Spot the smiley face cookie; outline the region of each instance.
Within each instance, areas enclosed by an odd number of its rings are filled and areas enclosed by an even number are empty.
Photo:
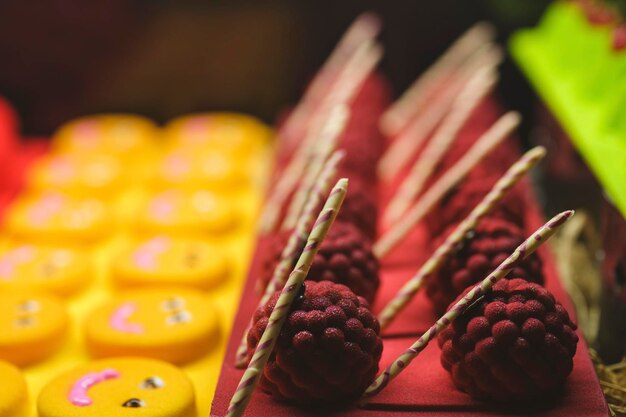
[[[180,190],[166,190],[150,197],[139,211],[138,226],[140,230],[155,233],[197,235],[216,234],[228,232],[234,228],[239,220],[238,216],[231,204],[228,200],[205,190],[188,191]]]
[[[40,417],[122,417],[126,416],[139,417],[193,417],[197,416],[193,387],[190,381],[182,371],[172,365],[157,360],[142,358],[118,358],[96,361],[81,366],[54,379],[43,388],[37,400],[37,409]]]
[[[102,200],[87,198],[74,198],[62,193],[52,192],[47,192],[33,195],[27,195],[16,200],[8,210],[5,227],[11,234],[36,241],[52,241],[57,242],[82,241],[91,241],[105,236],[111,228],[110,217]]]
[[[5,360],[19,366],[27,365],[42,360],[54,353],[63,341],[68,324],[68,317],[62,303],[51,296],[7,293],[0,295],[0,343],[0,360]]]
[[[20,291],[26,293],[37,293],[44,292],[62,296],[68,296],[83,288],[90,278],[90,266],[87,255],[78,250],[68,248],[40,246],[31,244],[14,244],[0,250],[0,293]]]
[[[218,316],[210,301],[199,291],[188,289],[144,289],[126,293],[111,300],[94,311],[85,323],[85,333],[87,348],[94,357],[107,357],[128,355],[149,357],[175,363],[183,363],[199,358],[212,348],[219,336]]]
[[[24,417],[27,415],[28,393],[26,382],[20,371],[14,366],[6,362],[0,361],[0,380],[2,383],[2,388],[0,391],[0,417]]]
[[[204,290],[211,288],[227,278],[229,273],[229,265],[223,250],[200,239],[192,238],[174,237],[161,235],[137,242],[118,255],[113,264],[112,272],[113,278],[120,287],[159,286],[173,286],[178,285],[189,286]]]
[[[53,155],[43,159],[34,166],[30,173],[29,182],[33,188],[41,190],[47,189],[64,191],[69,194],[83,196],[108,194],[122,188],[128,180],[128,176],[123,173],[121,160],[113,157],[104,155],[88,155]]]

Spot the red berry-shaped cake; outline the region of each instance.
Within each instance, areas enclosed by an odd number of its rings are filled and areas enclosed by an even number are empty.
[[[487,399],[502,402],[517,402],[553,398],[562,388],[567,377],[571,373],[578,340],[576,327],[565,309],[550,292],[538,284],[517,278],[509,280],[504,279],[496,283],[487,294],[439,335],[438,342],[441,349],[441,363],[450,374],[455,386],[477,399]]]
[[[275,347],[264,370],[259,385],[263,390],[281,399],[299,403],[341,403],[356,400],[374,379],[378,369],[383,347],[379,332],[379,325],[366,300],[356,295],[345,286],[327,281],[305,281],[303,295],[296,300],[280,333]],[[262,335],[279,295],[277,292],[267,303],[256,311],[251,330],[248,335],[248,358],[250,359]]]
[[[439,271],[426,279],[426,294],[432,302],[436,312],[440,313],[444,312],[448,305],[469,286],[481,281],[501,264],[525,239],[523,231],[516,225],[502,218],[494,217],[485,217],[443,264]],[[520,277],[532,282],[543,283],[542,263],[538,254],[533,253],[511,272],[512,276]],[[442,242],[440,238],[435,247]]]
[[[345,285],[358,295],[364,297],[370,304],[374,300],[380,283],[379,276],[379,263],[373,254],[370,239],[352,224],[347,222],[335,222],[328,233],[315,257],[306,281],[319,281],[326,280]],[[274,239],[268,243],[260,272],[259,280],[264,289],[270,280],[281,253],[286,244],[289,237],[288,233],[283,232],[275,235]]]

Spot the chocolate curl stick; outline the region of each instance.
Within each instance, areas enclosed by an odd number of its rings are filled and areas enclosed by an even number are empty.
[[[503,262],[488,276],[480,283],[475,286],[463,297],[458,301],[426,332],[408,349],[385,370],[366,390],[359,404],[363,405],[367,403],[368,399],[379,393],[419,354],[438,333],[449,325],[481,297],[491,289],[493,285],[505,276],[544,243],[575,213],[572,209],[558,214],[536,231],[527,239]]]
[[[275,229],[282,207],[295,187],[302,177],[306,169],[322,126],[330,111],[339,104],[348,104],[352,99],[366,78],[371,73],[382,56],[382,46],[367,41],[357,49],[339,75],[332,91],[326,98],[314,115],[312,113],[307,135],[288,164],[278,181],[266,204],[261,216],[260,229],[263,234]]]
[[[299,218],[297,223],[280,255],[280,259],[274,270],[273,275],[264,292],[259,302],[258,306],[264,305],[274,293],[283,287],[287,279],[289,273],[306,241],[308,233],[312,226],[318,209],[329,189],[337,173],[338,167],[345,156],[345,151],[336,151],[327,161],[322,172],[318,178],[316,183],[308,195],[306,204]],[[251,321],[246,328],[236,354],[235,365],[238,369],[246,366],[247,352],[247,336],[251,325]]]
[[[305,246],[279,297],[271,314],[266,328],[232,398],[227,411],[227,417],[238,417],[242,415],[261,376],[268,359],[274,347],[282,327],[306,277],[316,254],[329,229],[333,223],[345,197],[348,185],[348,180],[343,178],[336,183],[317,218],[309,235]]]
[[[339,138],[346,126],[349,115],[348,107],[344,105],[337,105],[330,113],[330,115],[320,135],[319,140],[311,160],[307,167],[304,177],[291,200],[285,219],[281,227],[282,230],[290,230],[294,228],[303,209],[308,195],[315,185],[317,179],[323,170],[326,162],[330,154],[335,150]]]
[[[473,167],[497,145],[508,136],[515,127],[519,124],[520,118],[519,114],[515,112],[509,112],[504,115],[486,131],[460,160],[440,177],[406,213],[401,221],[397,223],[390,229],[374,244],[373,252],[380,260],[407,235],[412,229],[450,189],[454,187]]]
[[[316,105],[322,96],[332,88],[337,76],[347,64],[350,58],[361,45],[374,39],[380,31],[381,24],[379,18],[373,13],[363,13],[356,19],[346,31],[330,55],[315,76],[300,101],[286,121],[278,135],[290,138],[294,137],[293,132],[305,124]]]
[[[419,270],[402,288],[377,316],[382,330],[386,328],[392,321],[414,297],[421,288],[427,278],[438,271],[447,258],[458,244],[464,240],[465,236],[476,227],[479,221],[493,209],[513,186],[545,156],[545,147],[535,147],[527,152],[515,163],[509,169],[496,183],[489,192],[481,201],[436,250],[432,256],[427,260]]]
[[[388,149],[382,156],[378,166],[378,175],[382,180],[389,181],[397,175],[411,160],[422,143],[450,110],[453,102],[474,74],[482,68],[494,68],[501,62],[503,55],[502,49],[490,43],[486,43],[470,57],[454,75],[450,83],[429,99],[429,105],[417,113],[406,125],[390,145]]]
[[[441,159],[456,138],[458,133],[469,118],[472,112],[495,84],[496,77],[491,69],[487,68],[477,72],[468,83],[456,100],[451,111],[441,124],[402,183],[386,209],[383,218],[384,224],[392,224],[402,216],[420,193],[426,181],[430,176]]]
[[[431,65],[381,117],[381,131],[388,136],[394,136],[402,129],[416,112],[421,111],[425,103],[437,87],[464,61],[482,45],[493,40],[494,36],[494,28],[486,22],[480,22],[473,26],[448,48],[433,65]]]

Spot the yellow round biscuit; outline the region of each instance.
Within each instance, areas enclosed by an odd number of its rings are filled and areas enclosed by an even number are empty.
[[[78,367],[57,377],[48,383],[39,394],[37,401],[38,417],[121,417],[125,416],[140,417],[197,417],[193,386],[185,374],[173,365],[152,359],[127,357],[95,361]]]
[[[85,323],[85,333],[87,348],[93,357],[107,357],[127,355],[149,357],[175,363],[184,363],[201,357],[214,345],[219,337],[218,316],[211,303],[203,293],[190,289],[143,289],[124,294],[114,298],[94,311]]]
[[[54,192],[47,192],[33,195],[27,195],[17,199],[9,208],[5,221],[5,226],[9,233],[19,237],[30,239],[34,241],[62,242],[77,241],[92,241],[103,237],[110,231],[111,223],[104,203],[100,200],[92,198],[74,198],[62,193]]]
[[[157,126],[148,119],[140,116],[125,114],[104,114],[89,116],[71,121],[60,127],[54,135],[52,140],[53,148],[61,153],[74,153],[82,156],[90,153],[105,154],[111,154],[123,157],[135,157],[140,156],[147,151],[151,151],[155,144],[155,140],[159,133]]]
[[[0,361],[0,380],[2,383],[2,389],[0,389],[0,417],[26,417],[28,401],[28,392],[26,382],[20,371],[14,366],[6,362]]]
[[[89,281],[91,270],[88,258],[85,254],[78,250],[69,248],[40,246],[29,244],[14,244],[0,251],[0,293],[20,291],[26,293],[38,293],[42,292],[51,293],[61,296],[67,296],[73,294],[84,287]]]
[[[19,366],[27,365],[45,359],[57,350],[63,341],[68,325],[68,316],[61,302],[49,295],[38,295],[7,293],[0,295],[0,348],[0,359],[8,361]]]
[[[157,286],[172,286],[177,285],[190,286],[202,290],[209,289],[227,278],[229,273],[229,265],[224,251],[217,246],[211,245],[200,239],[160,235],[135,243],[118,255],[113,264],[113,278],[120,287]]]
[[[252,152],[267,143],[271,135],[271,130],[265,125],[251,116],[234,113],[201,113],[184,116],[171,121],[164,127],[164,137],[169,146],[197,149],[215,149],[226,152],[246,160]]]
[[[206,190],[177,190],[171,189],[154,194],[150,197],[139,211],[138,226],[140,230],[155,233],[203,235],[229,232],[235,227],[239,220],[238,215],[235,211],[230,201],[211,192]]]
[[[225,153],[214,150],[204,151],[175,150],[164,155],[157,168],[155,179],[155,185],[169,187],[207,188],[212,190],[227,191],[241,188],[250,182],[249,167]]]
[[[41,160],[30,170],[29,183],[32,188],[43,190],[56,190],[63,191],[69,194],[83,196],[109,194],[123,188],[129,180],[128,175],[124,174],[121,161],[114,157],[103,155],[52,155]]]

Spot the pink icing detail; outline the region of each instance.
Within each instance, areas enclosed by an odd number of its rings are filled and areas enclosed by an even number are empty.
[[[144,329],[142,325],[137,323],[128,323],[127,320],[133,315],[136,310],[136,303],[128,302],[123,304],[117,309],[113,313],[109,319],[109,323],[112,328],[118,331],[123,333],[127,333],[140,334],[144,332]]]
[[[166,159],[164,169],[166,177],[172,179],[178,179],[189,172],[190,168],[189,163],[187,159],[181,155],[172,155]]]
[[[11,280],[14,270],[17,265],[25,263],[33,259],[35,252],[32,246],[21,246],[7,253],[6,253],[4,257],[0,259],[0,278],[6,280]]]
[[[71,162],[66,158],[58,158],[50,162],[49,168],[52,174],[56,180],[61,181],[67,181],[71,178],[74,173],[74,169]]]
[[[75,134],[74,138],[75,142],[81,146],[86,148],[91,147],[92,149],[95,145],[99,135],[100,131],[100,127],[98,122],[93,120],[88,121],[84,121],[77,125],[74,130]]]
[[[92,404],[92,401],[87,392],[92,386],[110,379],[119,378],[121,374],[117,371],[113,369],[106,369],[100,372],[95,372],[89,373],[79,378],[72,387],[68,395],[68,399],[74,406],[88,406]]]
[[[36,225],[40,225],[48,220],[57,213],[59,212],[63,204],[63,197],[57,194],[50,194],[44,196],[37,202],[33,205],[29,211],[29,220]]]
[[[174,209],[174,205],[169,194],[164,194],[154,199],[150,205],[150,212],[153,217],[162,220],[166,219]]]
[[[133,259],[136,265],[145,270],[152,270],[156,269],[156,257],[160,254],[167,250],[170,244],[170,240],[167,237],[161,236],[150,240],[140,247],[133,255]]]
[[[205,137],[205,133],[211,126],[211,118],[207,116],[200,116],[190,119],[186,124],[184,132],[182,139],[185,142],[193,144],[201,143]]]

